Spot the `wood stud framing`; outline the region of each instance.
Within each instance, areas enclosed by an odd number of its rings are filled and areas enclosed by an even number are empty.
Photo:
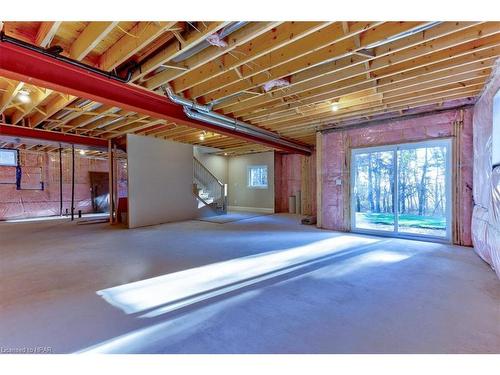
[[[214,103],[214,110],[319,148],[316,132],[355,119],[366,119],[385,114],[404,115],[406,110],[423,106],[439,106],[450,100],[476,97],[481,91],[495,61],[500,55],[500,22],[494,22],[257,22],[249,22],[225,38],[228,46],[223,48],[209,45],[199,48],[208,36],[229,26],[232,22],[222,21],[190,23],[180,22],[85,22],[80,28],[71,27],[71,22],[43,22],[37,27],[25,27],[34,31],[30,38],[27,32],[10,26],[8,21],[1,24],[6,33],[42,47],[49,47],[59,43],[69,47],[63,51],[64,55],[94,65],[102,70],[113,71],[133,62],[141,67],[133,72],[130,84],[156,91],[162,84],[170,84],[176,93],[203,103]],[[203,142],[199,140],[200,130],[93,102],[80,98],[0,77],[0,110],[9,124],[110,139],[133,133],[220,148],[222,153],[236,154],[267,150],[270,148],[220,134],[209,133]],[[274,79],[286,79],[290,85],[265,92],[262,84]],[[18,99],[21,91],[29,92],[30,103],[23,103]],[[333,104],[339,107],[337,111],[332,111]]]

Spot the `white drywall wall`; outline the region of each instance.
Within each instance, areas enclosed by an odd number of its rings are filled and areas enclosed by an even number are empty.
[[[230,157],[228,168],[228,204],[230,209],[240,209],[270,212],[274,212],[274,152],[266,152]],[[247,167],[252,165],[267,165],[268,169],[268,189],[248,188]]]
[[[192,191],[193,177],[193,149],[191,145],[147,137],[128,134],[127,139],[128,179],[128,226],[132,228],[195,218],[197,214],[197,203]]]

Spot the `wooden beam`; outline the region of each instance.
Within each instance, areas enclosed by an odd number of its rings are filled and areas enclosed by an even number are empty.
[[[209,22],[206,27],[201,29],[200,31],[196,30],[191,31],[185,39],[185,43],[183,46],[177,42],[172,43],[161,51],[156,54],[141,65],[141,69],[135,72],[132,77],[132,81],[137,81],[157,68],[165,64],[179,55],[185,52],[199,43],[215,32],[231,23],[229,22]],[[176,64],[174,68],[179,69],[187,70],[187,68]]]
[[[42,22],[37,32],[35,39],[35,44],[41,47],[45,48],[49,46],[61,25],[62,21],[58,21],[54,22]]]
[[[8,88],[3,94],[1,97],[0,104],[0,113],[1,113],[8,107],[12,100],[19,92],[22,88],[24,84],[23,82],[18,82],[10,80],[8,80]]]
[[[79,116],[69,121],[64,129],[65,133],[81,127],[85,126],[103,118],[118,111],[119,108],[102,105],[102,106],[94,110],[95,115],[91,116]]]
[[[253,22],[234,32],[231,37],[226,48],[220,48],[215,46],[211,46],[197,54],[187,59],[182,63],[190,70],[194,69],[226,53],[258,36],[279,25],[282,22]],[[146,81],[144,85],[146,88],[153,90],[166,83],[185,74],[185,72],[176,70],[175,71],[167,70],[156,74]]]
[[[388,101],[382,103],[374,106],[369,104],[361,106],[357,110],[323,117],[294,122],[288,129],[282,129],[280,133],[288,135],[298,131],[312,131],[319,126],[336,123],[341,120],[358,118],[362,117],[376,115],[391,112],[396,112],[402,109],[408,109],[430,104],[461,98],[472,97],[478,94],[481,90],[474,87],[456,90],[452,93],[437,93],[425,96],[422,96],[417,99],[413,98],[396,101],[392,102]]]
[[[16,110],[11,117],[11,124],[17,124],[26,116],[30,114],[33,109],[34,109],[48,97],[53,91],[49,89],[43,89],[41,90],[37,90],[30,95],[30,102],[23,105],[23,110]]]
[[[321,104],[330,105],[332,100],[337,100],[343,96],[367,89],[367,88],[376,87],[378,92],[385,92],[393,90],[422,84],[426,82],[435,82],[439,80],[446,79],[450,82],[457,81],[468,75],[472,74],[477,77],[478,71],[491,67],[494,62],[495,58],[491,57],[480,59],[477,55],[471,57],[473,62],[463,63],[466,60],[458,58],[444,64],[440,63],[422,68],[417,68],[407,72],[397,73],[381,78],[374,78],[369,80],[365,80],[362,74],[349,79],[341,80],[335,83],[335,88],[326,90],[312,90],[303,96],[301,95],[295,99],[276,105],[265,107],[263,111],[258,111],[245,115],[239,113],[235,113],[236,117],[241,117],[243,121],[257,121],[272,117],[279,117],[293,109],[298,108],[306,109],[312,105]]]
[[[33,128],[37,126],[42,123],[56,113],[61,110],[67,105],[73,102],[76,98],[75,96],[57,93],[55,93],[54,97],[47,105],[43,107],[43,112],[38,112],[29,117],[28,120],[30,127]]]
[[[108,71],[115,68],[153,41],[163,33],[169,30],[176,22],[172,21],[170,22],[139,22],[130,30],[125,34],[111,47],[100,56],[98,66],[100,69]]]
[[[394,102],[413,98],[417,100],[419,97],[427,95],[439,95],[445,98],[447,93],[453,95],[455,91],[471,87],[481,87],[484,83],[488,75],[485,75],[467,80],[449,83],[444,82],[435,84],[437,86],[429,88],[424,85],[420,87],[410,87],[385,95],[377,93],[369,94],[358,99],[347,101],[343,104],[335,114],[332,114],[330,106],[322,106],[317,109],[314,108],[308,111],[304,111],[304,115],[300,117],[293,114],[275,119],[261,121],[257,124],[268,126],[273,129],[281,128],[281,124],[285,128],[300,124],[306,121],[311,121],[338,116],[353,111],[360,107],[365,107],[367,108],[374,107],[382,103],[394,103]]]
[[[72,44],[70,50],[70,58],[78,60],[82,60],[86,56],[115,28],[119,21],[107,22],[95,21],[97,22],[89,22],[89,23]]]
[[[225,55],[223,61],[211,61],[195,69],[172,81],[171,84],[176,93],[180,92],[224,74],[232,69],[236,69],[241,66],[248,63],[252,60],[272,51],[289,44],[329,25],[331,22],[286,22],[248,42],[233,49],[233,53]]]
[[[288,97],[292,95],[297,100],[302,100],[318,94],[337,89],[341,80],[357,77],[359,83],[367,78],[359,76],[369,72],[373,81],[393,74],[415,70],[423,75],[428,69],[423,67],[435,65],[445,69],[456,61],[465,60],[472,61],[490,56],[497,53],[489,49],[500,44],[500,33],[473,41],[467,41],[463,44],[430,53],[426,53],[422,55],[418,52],[397,63],[381,66],[372,62],[369,70],[359,64],[345,67],[345,65],[332,69],[331,73],[311,79],[306,78],[304,82],[296,83],[285,92],[276,91],[270,96],[262,96],[231,105],[225,113],[232,112],[237,116],[243,115],[243,113],[255,110],[260,111],[265,110],[267,105],[279,104],[278,99],[282,97]],[[243,108],[235,113],[233,109]],[[397,53],[393,59],[398,60]],[[299,74],[296,76],[300,81]],[[406,55],[406,51],[401,52]],[[463,58],[460,56],[468,56]]]
[[[349,56],[319,65],[294,74],[290,78],[290,85],[285,92],[279,91],[274,91],[266,95],[237,102],[232,103],[228,102],[215,106],[215,109],[224,109],[224,113],[230,113],[246,107],[250,108],[254,106],[262,107],[263,103],[270,100],[304,91],[324,85],[332,81],[332,77],[337,80],[339,75],[346,79],[349,75],[347,73],[351,70],[361,69],[366,72],[366,68],[357,66],[373,60],[366,56]],[[393,54],[399,51],[454,33],[458,33],[463,30],[478,24],[474,22],[446,22],[437,26],[406,38],[397,40],[376,48],[375,59],[379,59],[388,54]],[[419,55],[414,52],[411,57],[416,59]]]
[[[264,56],[254,61],[257,65],[253,68],[243,68],[242,74],[246,79],[236,79],[228,84],[209,92],[201,97],[201,102],[210,102],[233,94],[240,91],[250,89],[262,85],[266,82],[275,79],[282,78],[309,68],[329,60],[337,59],[350,54],[357,48],[366,48],[366,42],[357,47],[355,40],[357,35],[354,31],[351,36],[346,38],[341,25],[334,24],[298,41],[291,46],[283,48],[268,56]],[[380,37],[388,38],[404,30],[409,30],[423,23],[415,22],[407,22],[392,28],[384,28],[385,34],[379,31],[378,26],[365,31],[361,30],[361,35],[365,35],[365,39],[371,41],[373,37],[366,37],[372,33]],[[335,49],[330,45],[335,42]]]
[[[151,120],[147,122],[142,124],[128,124],[121,127],[111,135],[107,137],[111,138],[121,136],[128,133],[134,133],[148,128],[156,125],[165,124],[167,120],[160,119],[156,120],[150,119]]]

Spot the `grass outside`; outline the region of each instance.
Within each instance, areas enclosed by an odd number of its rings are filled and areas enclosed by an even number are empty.
[[[400,227],[407,227],[427,229],[446,230],[446,219],[442,217],[423,216],[407,214],[401,214],[398,221]],[[389,213],[361,213],[357,212],[356,215],[358,219],[368,223],[386,225],[394,225],[394,215]]]

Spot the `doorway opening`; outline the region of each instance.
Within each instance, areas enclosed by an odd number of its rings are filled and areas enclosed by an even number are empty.
[[[451,139],[443,139],[422,142],[358,149],[353,149],[351,156],[351,226],[353,231],[402,237],[434,239],[444,241],[451,241]]]

